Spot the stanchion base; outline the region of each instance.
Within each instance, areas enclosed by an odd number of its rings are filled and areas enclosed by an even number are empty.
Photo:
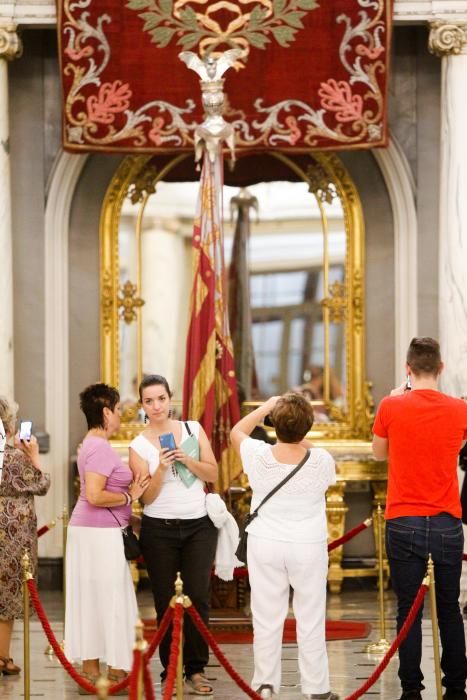
[[[44,651],[44,654],[50,656],[55,656],[55,653],[51,644],[48,644]],[[63,639],[60,644],[60,648],[61,648],[63,652],[65,647],[65,642]]]
[[[385,654],[389,649],[391,645],[386,639],[382,638],[378,642],[370,643],[364,647],[364,651],[371,654]]]

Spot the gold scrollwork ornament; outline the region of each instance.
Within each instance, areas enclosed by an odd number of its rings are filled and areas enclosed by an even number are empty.
[[[440,57],[451,55],[467,54],[467,22],[452,23],[448,23],[441,21],[431,22],[429,38],[429,48],[430,52]]]
[[[120,288],[121,295],[117,296],[117,305],[120,310],[120,318],[125,321],[125,323],[130,324],[137,319],[136,309],[142,307],[145,303],[143,299],[137,296],[137,286],[130,281],[128,279]]]
[[[9,60],[21,57],[22,53],[22,43],[17,32],[17,26],[13,23],[10,23],[0,26],[0,57]]]
[[[345,292],[345,284],[336,280],[334,283],[329,286],[329,296],[325,298],[321,301],[322,306],[329,309],[329,318],[330,322],[338,324],[343,322],[345,320],[346,312],[347,300]]]
[[[112,275],[109,269],[105,269],[102,275],[101,294],[102,324],[105,333],[107,334],[111,331],[112,325],[113,296],[112,291]]]

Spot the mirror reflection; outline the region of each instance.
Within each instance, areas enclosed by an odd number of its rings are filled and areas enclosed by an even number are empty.
[[[226,273],[228,277],[231,327],[237,362],[237,373],[247,400],[255,401],[291,388],[301,391],[316,403],[315,410],[317,421],[329,421],[331,403],[346,412],[346,332],[345,305],[346,235],[343,209],[339,197],[332,196],[321,202],[311,193],[306,182],[277,181],[252,185],[246,190],[225,186],[223,193]],[[137,400],[137,387],[144,373],[160,373],[170,378],[176,399],[181,399],[191,290],[193,217],[199,186],[197,182],[162,182],[157,183],[157,190],[144,201],[134,204],[126,197],[121,213],[118,234],[119,279],[118,308],[119,320],[120,388],[124,406],[130,408]]]

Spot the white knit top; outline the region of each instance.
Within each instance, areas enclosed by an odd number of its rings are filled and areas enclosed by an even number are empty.
[[[144,506],[144,514],[150,517],[169,519],[179,518],[184,519],[193,519],[202,517],[207,515],[204,487],[203,481],[197,478],[190,488],[187,488],[175,472],[168,468],[165,474],[160,493],[152,503]],[[149,471],[151,477],[159,467],[159,451],[142,433],[131,442],[130,447],[143,459],[148,463]],[[188,421],[191,432],[198,440],[200,425],[197,421]],[[182,430],[181,443],[189,437],[184,423],[182,423]]]
[[[327,540],[327,526],[325,502],[325,494],[328,487],[336,482],[335,464],[331,455],[323,448],[312,448],[308,460],[301,468],[259,511],[258,515],[246,530],[251,535],[276,540],[296,542],[321,542]],[[277,462],[271,450],[271,446],[263,441],[247,438],[242,441],[240,450],[243,467],[248,477],[252,492],[251,512],[253,512],[265,496],[296,466]]]

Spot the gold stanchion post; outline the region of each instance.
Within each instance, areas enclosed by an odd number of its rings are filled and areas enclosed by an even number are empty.
[[[65,504],[63,508],[62,523],[63,564],[62,577],[63,599],[63,624],[65,627],[66,607],[66,558],[67,536],[67,531],[69,520],[69,514],[68,509]],[[62,641],[62,648],[64,648],[64,641]],[[63,635],[64,637],[64,630]]]
[[[141,651],[141,663],[139,671],[137,690],[137,696],[138,700],[143,700],[144,696],[144,653],[146,652],[148,645],[144,637],[144,626],[140,618],[137,622],[135,629],[136,629],[136,634],[135,649]]]
[[[430,602],[432,629],[434,660],[434,666],[436,685],[436,694],[437,700],[442,700],[442,691],[439,644],[438,623],[435,580],[434,569],[434,564],[431,555],[429,555],[427,572],[430,597]]]
[[[23,637],[24,671],[23,675],[24,689],[24,700],[30,700],[30,609],[29,592],[27,582],[33,578],[31,570],[31,561],[27,550],[25,550],[22,558],[23,580],[23,603],[24,607],[23,630]]]
[[[49,642],[46,647],[44,653],[45,654],[49,656],[53,656],[54,652],[51,644]],[[49,530],[55,527],[56,525],[56,520],[52,520],[48,525]]]
[[[99,700],[106,700],[109,696],[108,691],[110,686],[110,682],[106,676],[101,675],[96,682],[97,696]]]
[[[181,629],[180,652],[177,661],[176,688],[176,696],[177,700],[183,700],[184,695],[183,692],[184,685],[183,672],[183,615],[181,621]],[[190,607],[192,604],[190,598],[186,595],[183,594],[183,582],[180,575],[180,572],[177,572],[177,576],[175,582],[175,594],[172,598],[171,603],[172,608],[178,603],[182,604],[184,608]]]
[[[385,610],[384,588],[383,539],[384,517],[381,505],[378,505],[376,521],[377,529],[378,555],[378,589],[379,607],[380,629],[380,638],[377,642],[369,644],[365,647],[365,651],[372,654],[385,654],[390,647],[390,643],[386,639]]]
[[[180,649],[177,663],[176,686],[176,696],[177,700],[182,700],[183,698],[184,683],[183,674],[183,615],[181,621]],[[177,572],[177,577],[175,581],[175,597],[174,602],[184,604],[183,587],[183,583],[179,572]]]

